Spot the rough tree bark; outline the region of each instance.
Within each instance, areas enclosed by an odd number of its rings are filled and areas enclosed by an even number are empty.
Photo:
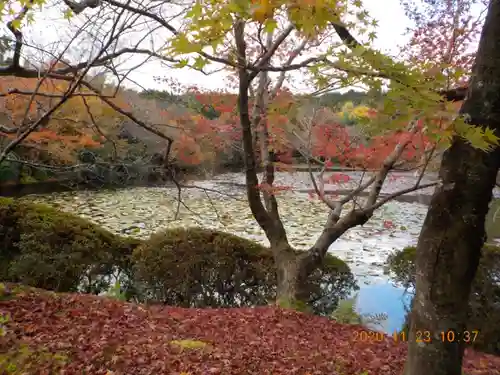
[[[435,375],[461,375],[462,360],[464,352],[464,333],[466,326],[469,295],[481,254],[481,249],[485,239],[484,223],[500,163],[500,148],[496,147],[489,153],[474,148],[466,141],[458,137],[453,140],[451,147],[444,154],[439,172],[443,183],[434,193],[418,242],[416,264],[416,294],[412,311],[409,341],[409,352],[404,375],[430,374]],[[475,65],[466,98],[460,112],[469,116],[471,124],[487,126],[500,132],[500,0],[491,0],[481,37]],[[448,331],[455,331],[456,342],[443,341],[442,332],[446,335]]]

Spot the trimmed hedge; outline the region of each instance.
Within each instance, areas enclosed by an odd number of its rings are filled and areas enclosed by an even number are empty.
[[[276,278],[273,255],[269,249],[252,241],[226,233],[198,228],[178,228],[155,234],[135,250],[133,256],[135,280],[135,285],[141,285],[141,295],[146,296],[146,302],[158,303],[186,307],[230,307],[264,305],[274,300],[276,291]],[[308,303],[316,314],[329,314],[336,308],[339,298],[346,298],[357,287],[354,277],[346,263],[336,257],[329,255],[323,268],[312,275],[308,287],[311,297]]]
[[[500,355],[500,247],[489,245],[485,245],[482,251],[482,255],[472,288],[470,299],[469,321],[468,326],[470,330],[479,330],[480,332],[473,346],[482,351]],[[415,265],[416,247],[408,247],[389,256],[387,261],[389,270],[393,272],[395,281],[406,287],[415,287],[415,278],[416,270]],[[408,321],[409,317],[407,317],[407,322],[403,328],[404,330],[408,330]]]
[[[12,199],[0,198],[0,280],[18,282],[36,287],[62,292],[77,291],[83,284],[86,293],[98,293],[109,288],[109,276],[118,268],[125,270],[130,267],[128,258],[138,244],[137,240],[117,236],[84,219],[44,205],[26,203]]]

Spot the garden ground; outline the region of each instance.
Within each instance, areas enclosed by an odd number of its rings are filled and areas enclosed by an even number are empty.
[[[115,375],[210,374],[259,374],[396,375],[400,375],[405,361],[407,344],[386,336],[381,340],[360,340],[361,326],[343,325],[325,318],[272,307],[221,309],[197,309],[167,308],[124,303],[114,299],[80,294],[60,294],[3,283],[0,311],[3,321],[1,342],[0,369],[2,374],[111,374]],[[500,375],[500,358],[467,350],[463,371],[468,375]]]

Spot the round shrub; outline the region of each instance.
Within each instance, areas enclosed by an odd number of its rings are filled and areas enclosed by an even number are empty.
[[[140,290],[140,295],[148,302],[187,307],[231,307],[265,305],[274,300],[276,291],[276,278],[273,255],[269,249],[252,241],[226,233],[198,228],[178,228],[155,234],[136,249],[133,254],[135,284]],[[327,314],[334,310],[340,298],[347,297],[356,285],[353,275],[346,264],[333,256],[328,256],[323,269],[317,271],[312,275],[307,286],[311,297],[309,304],[316,313]]]
[[[500,354],[500,285],[498,281],[500,280],[500,247],[489,245],[484,245],[482,252],[482,256],[480,262],[472,287],[469,303],[470,304],[468,330],[479,330],[480,332],[473,344],[475,348],[485,352],[496,354]],[[416,247],[408,247],[389,256],[387,261],[389,270],[394,274],[395,281],[408,288],[415,288],[415,281],[416,268],[415,264],[416,254]],[[409,323],[409,317],[407,317],[407,321],[403,329],[407,330]]]
[[[18,282],[37,287],[62,292],[77,291],[82,285],[84,291],[90,293],[98,293],[106,289],[110,281],[110,275],[119,270],[127,270],[129,266],[129,257],[138,241],[117,236],[84,219],[41,204],[32,204],[12,199],[0,198],[0,279],[7,281]]]

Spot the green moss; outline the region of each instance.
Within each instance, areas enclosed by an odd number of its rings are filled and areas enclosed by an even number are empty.
[[[68,357],[63,353],[53,353],[43,347],[32,348],[24,344],[20,344],[11,348],[6,352],[0,354],[0,373],[8,375],[22,375],[31,373],[35,373],[38,369],[43,368],[48,370],[52,373],[57,373],[68,361]]]
[[[289,309],[293,310],[307,313],[311,313],[312,312],[312,308],[306,302],[299,300],[297,300],[291,301],[287,299],[279,299],[276,301],[276,305],[284,309]]]
[[[170,344],[181,348],[182,349],[202,349],[206,348],[210,346],[208,343],[198,340],[187,339],[184,339],[180,340],[174,340],[170,341]]]

